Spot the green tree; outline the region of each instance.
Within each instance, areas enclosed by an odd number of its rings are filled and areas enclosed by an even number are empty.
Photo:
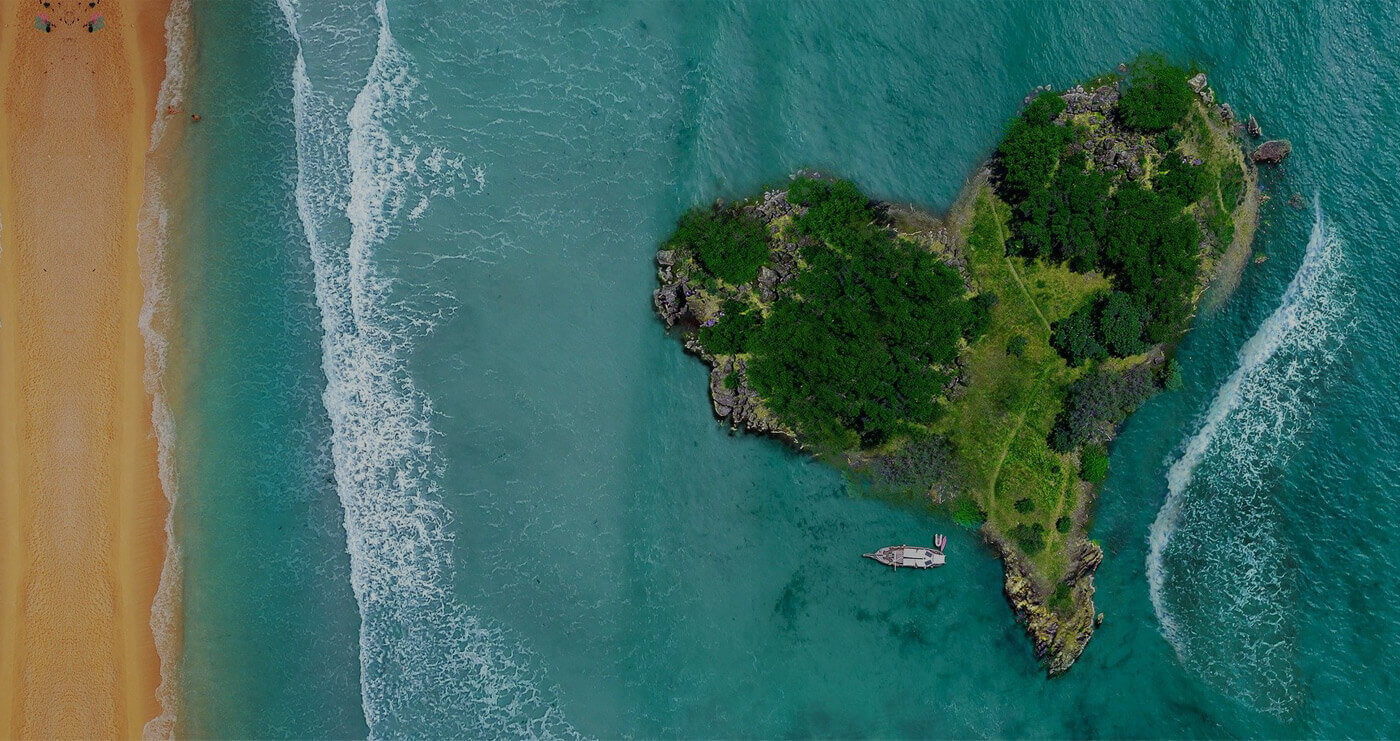
[[[1198,267],[1199,226],[1182,210],[1184,206],[1178,199],[1162,196],[1132,181],[1122,184],[1114,195],[1100,261],[1119,289],[1133,296],[1147,311],[1150,317],[1144,333],[1151,343],[1165,341],[1181,330],[1187,317],[1188,303]]]
[[[711,353],[725,355],[746,352],[750,341],[759,322],[758,317],[751,313],[743,303],[731,299],[725,301],[721,308],[721,316],[715,324],[707,327],[702,327],[699,332],[699,342]]]
[[[1023,354],[1028,344],[1028,340],[1024,335],[1016,334],[1007,341],[1006,354],[1013,357],[1021,357]]]
[[[1184,203],[1195,203],[1216,190],[1219,178],[1205,165],[1196,165],[1169,157],[1164,159],[1163,168],[1154,179],[1154,189],[1164,195],[1174,197]]]
[[[1009,203],[1019,204],[1032,193],[1046,187],[1063,152],[1071,137],[1071,131],[1067,127],[1048,123],[1035,123],[1019,116],[1010,126],[998,149],[1003,172],[999,192]]]
[[[806,267],[774,303],[749,343],[748,380],[780,420],[818,447],[834,450],[872,448],[935,418],[962,338],[975,330],[992,300],[968,301],[961,276],[922,247],[895,237],[880,224],[866,197],[849,181],[814,181],[800,185],[801,201],[808,209],[792,226],[805,237],[800,251]]]
[[[1193,92],[1187,81],[1187,70],[1173,65],[1160,55],[1145,55],[1134,62],[1126,89],[1120,99],[1118,109],[1120,117],[1126,126],[1150,133],[1161,132],[1180,122],[1190,110]]]
[[[1146,308],[1127,294],[1120,291],[1113,291],[1103,302],[1099,310],[1099,328],[1103,343],[1113,356],[1126,357],[1145,351],[1148,346],[1141,339],[1148,318]]]
[[[730,284],[742,284],[753,280],[769,258],[769,248],[765,226],[760,220],[734,209],[714,209],[701,207],[693,209],[682,216],[668,246],[690,251],[708,273]]]
[[[1011,529],[1010,536],[1019,548],[1027,555],[1033,557],[1045,549],[1045,527],[1039,523],[1033,523],[1027,524],[1023,523],[1015,526]]]
[[[1090,304],[1078,310],[1064,319],[1054,324],[1050,344],[1072,365],[1076,365],[1086,360],[1107,358],[1108,354],[1097,336],[1094,305]]]
[[[1031,125],[1041,126],[1049,124],[1067,108],[1065,100],[1058,94],[1052,91],[1045,91],[1036,96],[1022,111],[1021,118]]]
[[[1164,375],[1164,387],[1169,391],[1180,391],[1184,386],[1184,380],[1180,369],[1180,365],[1176,359],[1172,358],[1166,364]]]

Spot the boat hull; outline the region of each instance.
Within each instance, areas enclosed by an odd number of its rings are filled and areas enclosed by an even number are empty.
[[[922,569],[935,568],[945,564],[945,556],[940,549],[916,546],[901,545],[884,547],[873,553],[863,554],[865,558],[870,558],[880,563],[896,568],[917,568]]]

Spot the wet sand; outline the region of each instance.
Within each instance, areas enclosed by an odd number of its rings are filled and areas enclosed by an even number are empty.
[[[134,737],[158,711],[159,662],[150,626],[150,610],[164,558],[166,502],[158,481],[150,399],[143,384],[144,351],[138,323],[143,293],[137,247],[137,216],[156,90],[163,75],[165,0],[101,1],[106,28],[90,34],[84,24],[94,11],[84,1],[55,0],[47,10],[38,2],[0,1],[0,52],[5,114],[0,124],[0,158],[6,173],[0,181],[0,735],[10,738]],[[33,27],[37,11],[56,21],[50,34]]]

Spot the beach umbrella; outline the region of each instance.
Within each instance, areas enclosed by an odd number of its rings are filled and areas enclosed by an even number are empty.
[[[105,27],[105,19],[100,15],[93,14],[95,15],[89,20],[89,32],[100,30]]]
[[[48,33],[51,24],[44,14],[37,14],[34,23],[35,28]]]

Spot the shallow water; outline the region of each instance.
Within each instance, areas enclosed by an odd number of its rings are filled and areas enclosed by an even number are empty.
[[[1398,478],[1393,334],[1380,319],[1396,313],[1395,217],[1386,208],[1397,165],[1393,9],[1339,5],[1119,4],[653,3],[503,5],[399,0],[254,6],[196,0],[192,107],[205,113],[186,146],[195,168],[189,210],[171,237],[172,284],[182,319],[172,344],[185,574],[184,730],[195,735],[585,735],[597,736],[1386,735],[1396,727],[1393,544]],[[1000,595],[1000,568],[971,533],[941,519],[860,498],[832,471],[766,440],[732,436],[709,416],[704,368],[669,339],[651,313],[652,251],[687,205],[747,193],[804,165],[844,172],[875,194],[944,209],[1030,87],[1091,77],[1149,47],[1203,63],[1220,95],[1296,145],[1292,161],[1265,179],[1271,194],[1257,248],[1270,255],[1219,311],[1201,317],[1180,350],[1187,388],[1151,401],[1124,427],[1092,532],[1107,551],[1096,600],[1108,619],[1070,675],[1047,682]],[[854,556],[875,545],[926,538],[938,530],[949,536],[950,566],[928,574],[886,573]],[[1284,299],[1312,244],[1326,244],[1333,269],[1304,303]],[[1256,335],[1280,336],[1279,309],[1305,324],[1263,363],[1249,364]],[[1217,444],[1201,445],[1189,484],[1169,474],[1217,416]],[[1170,494],[1178,512],[1149,569],[1149,534]],[[1312,240],[1316,213],[1282,203],[1293,191],[1315,196],[1331,240]],[[1246,390],[1217,414],[1233,375]]]

